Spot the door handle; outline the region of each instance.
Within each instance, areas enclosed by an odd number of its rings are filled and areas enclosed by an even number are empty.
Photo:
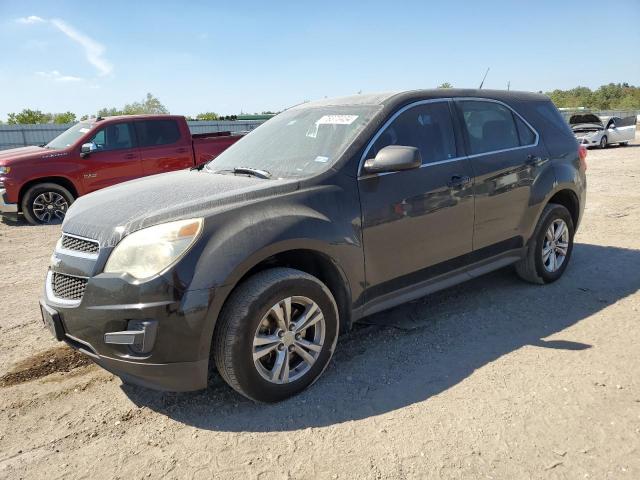
[[[447,185],[451,188],[462,188],[468,186],[471,182],[471,180],[469,176],[457,175],[453,175]]]
[[[186,153],[187,151],[187,149],[183,147],[176,149],[177,154],[178,153]]]

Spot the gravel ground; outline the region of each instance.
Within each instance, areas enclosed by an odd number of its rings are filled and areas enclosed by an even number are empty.
[[[640,478],[640,144],[589,152],[589,194],[584,220],[578,234],[572,262],[561,281],[545,287],[523,284],[508,268],[376,316],[340,340],[335,358],[321,380],[298,397],[275,405],[257,405],[236,395],[217,376],[205,392],[169,395],[130,386],[54,342],[40,324],[37,301],[59,228],[0,225],[0,293],[0,479],[102,478],[478,478]]]

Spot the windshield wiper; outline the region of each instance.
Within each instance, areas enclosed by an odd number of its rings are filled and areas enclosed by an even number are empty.
[[[231,170],[235,174],[246,174],[254,176],[260,178],[264,179],[268,179],[271,177],[271,173],[265,170],[258,169],[249,167],[236,167]]]

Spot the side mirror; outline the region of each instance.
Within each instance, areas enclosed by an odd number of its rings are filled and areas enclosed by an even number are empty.
[[[383,148],[378,152],[375,158],[366,160],[364,164],[364,171],[367,173],[381,173],[412,169],[420,167],[422,163],[421,155],[419,149],[415,147],[391,145]]]
[[[97,150],[97,147],[95,143],[91,142],[82,145],[81,150],[80,156],[83,158],[87,157],[89,155],[93,152]]]
[[[609,125],[609,129],[616,129],[616,125],[613,123]]]

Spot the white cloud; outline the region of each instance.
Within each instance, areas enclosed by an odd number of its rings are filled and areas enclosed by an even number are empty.
[[[46,21],[45,20],[38,16],[32,15],[31,16],[18,18],[16,21],[17,23],[26,24],[42,23]]]
[[[97,70],[100,76],[105,76],[111,73],[113,69],[113,65],[104,57],[105,47],[101,44],[60,19],[53,19],[47,20],[37,16],[31,16],[15,19],[19,23],[26,24],[45,23],[49,23],[68,38],[82,47],[85,53],[87,61],[93,65]]]
[[[63,33],[70,39],[74,41],[83,47],[87,60],[99,71],[100,75],[107,75],[111,72],[113,68],[112,64],[103,57],[105,49],[104,46],[72,27],[63,21],[58,19],[52,19],[51,22],[55,27]]]
[[[66,75],[61,74],[58,70],[53,70],[48,72],[40,71],[36,72],[36,74],[42,77],[46,78],[51,79],[58,82],[79,82],[84,80],[83,78],[74,76]]]

